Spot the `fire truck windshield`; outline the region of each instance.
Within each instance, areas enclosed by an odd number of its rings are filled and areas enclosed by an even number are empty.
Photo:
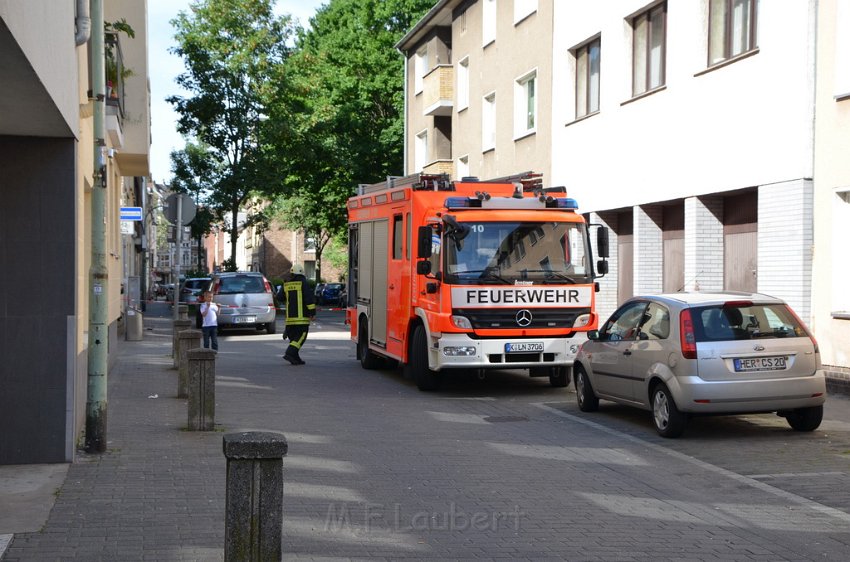
[[[446,243],[443,249],[445,255],[444,280],[449,284],[513,284],[517,282],[526,282],[556,284],[587,283],[592,282],[586,233],[583,223],[553,222],[465,222],[470,232],[461,242]]]

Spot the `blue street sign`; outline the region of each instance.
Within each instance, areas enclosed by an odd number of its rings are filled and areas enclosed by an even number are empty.
[[[120,207],[120,220],[133,221],[142,221],[142,207]]]

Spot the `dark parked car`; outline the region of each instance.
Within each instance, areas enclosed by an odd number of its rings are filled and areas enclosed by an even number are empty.
[[[598,332],[590,331],[578,354],[574,368],[576,393],[579,407],[584,412],[597,411],[600,398],[650,411],[657,431],[663,438],[681,435],[690,416],[699,415],[777,412],[795,431],[814,431],[821,423],[826,392],[824,375],[817,343],[807,328],[787,304],[780,299],[761,294],[700,292],[633,297],[620,306]]]
[[[342,283],[325,283],[317,300],[319,305],[324,305],[331,304],[335,306],[338,305],[340,295],[344,287]]]

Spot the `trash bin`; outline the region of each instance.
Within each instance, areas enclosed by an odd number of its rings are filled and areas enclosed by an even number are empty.
[[[132,307],[127,309],[125,334],[127,341],[141,341],[143,338],[143,315],[140,310]]]

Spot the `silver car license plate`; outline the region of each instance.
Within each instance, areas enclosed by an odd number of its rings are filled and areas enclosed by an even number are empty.
[[[541,342],[513,342],[505,344],[505,353],[525,353],[542,352],[544,349],[544,344]]]
[[[775,357],[743,358],[738,358],[734,359],[734,368],[736,372],[753,372],[764,371],[783,370],[787,368],[787,356],[777,356]]]
[[[234,324],[245,323],[253,323],[257,320],[255,316],[237,316],[233,318],[233,322]]]

